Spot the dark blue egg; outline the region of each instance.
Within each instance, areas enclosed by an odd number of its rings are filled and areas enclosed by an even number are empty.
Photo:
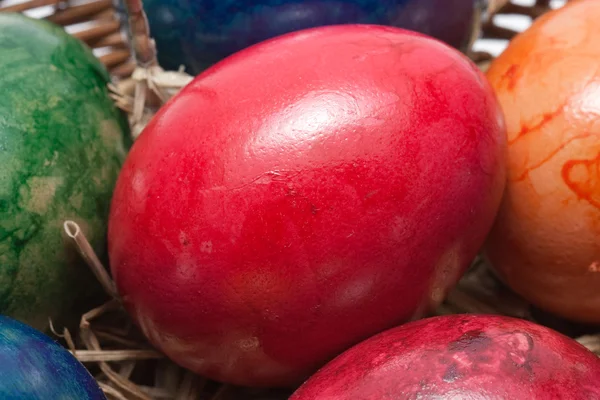
[[[159,62],[165,69],[175,69],[184,64],[189,72],[195,74],[225,57],[248,46],[272,37],[297,30],[326,25],[356,23],[388,25],[414,30],[437,38],[461,50],[466,50],[478,30],[479,15],[486,0],[144,0],[144,8],[147,14],[152,34],[156,41]]]
[[[106,400],[105,396],[94,379],[86,369],[71,353],[42,333],[22,323],[7,317],[0,316],[0,400],[58,400]]]

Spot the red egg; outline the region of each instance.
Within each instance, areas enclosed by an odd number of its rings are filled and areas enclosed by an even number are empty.
[[[420,316],[439,303],[476,254],[494,219],[503,190],[505,137],[502,115],[489,85],[477,68],[460,53],[436,40],[399,29],[365,25],[324,27],[286,35],[242,51],[206,71],[164,106],[135,143],[123,169],[115,191],[110,219],[109,248],[112,271],[126,307],[151,342],[182,366],[214,379],[242,385],[281,386],[296,384],[340,352],[377,332]]]
[[[552,330],[524,320],[488,315],[452,315],[421,320],[382,333],[352,348],[332,361],[313,376],[291,396],[290,400],[369,400],[424,399],[449,400],[453,399],[486,400],[548,400],[553,399],[600,400],[600,358],[575,341]]]

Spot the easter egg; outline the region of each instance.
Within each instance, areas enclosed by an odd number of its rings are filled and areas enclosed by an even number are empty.
[[[2,13],[0,17],[0,167],[0,313],[13,317],[42,330],[48,325],[48,318],[65,318],[82,294],[92,293],[98,285],[72,245],[62,234],[64,221],[69,218],[79,223],[91,244],[100,256],[106,253],[106,224],[113,187],[125,155],[128,128],[126,119],[113,105],[106,86],[110,76],[88,48],[57,26],[16,14]]]
[[[144,6],[152,34],[157,46],[159,63],[166,69],[178,69],[180,65],[185,65],[188,72],[195,74],[218,61],[248,46],[273,37],[298,30],[326,25],[359,23],[389,25],[418,31],[435,37],[463,50],[467,49],[478,33],[483,1],[475,0],[217,0],[197,0],[185,2],[174,0],[144,0]],[[126,18],[121,4],[122,16]]]
[[[451,315],[420,320],[384,332],[361,343],[339,356],[315,374],[291,396],[289,400],[369,400],[428,399],[444,400],[465,399],[483,400],[492,399],[531,400],[562,399],[600,400],[600,358],[575,341],[545,327],[523,320],[491,315]]]
[[[438,41],[410,31],[381,26],[347,25],[316,28],[282,36],[241,51],[200,75],[159,111],[134,144],[115,187],[109,223],[109,252],[112,272],[127,309],[153,344],[178,363],[194,371],[219,380],[248,386],[275,386],[296,384],[337,353],[374,333],[419,316],[438,304],[475,256],[493,222],[504,185],[504,132],[501,111],[482,73],[462,54]]]
[[[600,178],[598,171],[600,156],[600,54],[600,3],[594,0],[573,2],[561,9],[548,13],[534,23],[531,28],[514,39],[507,49],[490,67],[488,77],[496,92],[506,116],[508,136],[508,184],[499,215],[486,247],[487,256],[500,277],[518,293],[541,309],[569,319],[583,322],[600,323]]]
[[[7,400],[29,400],[50,399],[73,400],[105,400],[102,390],[87,370],[70,352],[47,336],[27,325],[5,316],[0,316],[0,398]]]

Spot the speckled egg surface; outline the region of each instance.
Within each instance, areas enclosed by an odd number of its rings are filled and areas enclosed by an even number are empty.
[[[96,382],[87,370],[71,353],[42,333],[26,325],[8,317],[0,316],[0,398],[4,400],[105,400],[103,393]]]
[[[89,49],[58,26],[16,14],[1,13],[0,21],[0,313],[13,317],[42,330],[47,326],[49,317],[56,319],[71,314],[73,305],[85,293],[93,293],[94,278],[73,247],[62,235],[64,220],[71,219],[79,223],[98,255],[103,256],[109,203],[115,181],[126,152],[128,129],[126,118],[117,109],[108,94],[109,75]]]
[[[491,315],[450,315],[425,319],[392,329],[365,341],[339,356],[313,375],[289,400],[554,400],[600,400],[600,361],[596,355],[575,341],[545,327],[524,320]]]

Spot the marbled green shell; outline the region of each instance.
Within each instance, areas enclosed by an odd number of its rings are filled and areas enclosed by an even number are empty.
[[[40,329],[46,329],[49,317],[60,319],[73,312],[74,303],[98,288],[89,271],[63,233],[63,223],[67,218],[78,222],[96,251],[102,256],[105,252],[106,224],[113,187],[130,143],[126,119],[113,104],[107,90],[109,75],[89,49],[58,26],[15,14],[0,14],[0,313],[13,317]]]

